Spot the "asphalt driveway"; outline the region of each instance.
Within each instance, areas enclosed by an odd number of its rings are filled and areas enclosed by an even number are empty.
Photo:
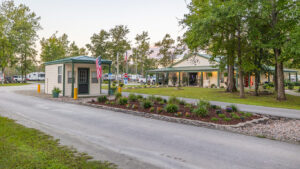
[[[259,169],[265,168],[276,169],[298,169],[300,165],[300,147],[299,145],[248,136],[222,131],[167,122],[116,112],[84,106],[46,100],[30,96],[21,95],[14,92],[16,90],[31,90],[36,88],[32,85],[18,87],[0,87],[0,115],[9,117],[15,119],[20,123],[29,127],[33,127],[41,130],[60,139],[62,144],[71,145],[81,151],[85,151],[97,159],[110,161],[115,163],[122,168],[202,168]]]

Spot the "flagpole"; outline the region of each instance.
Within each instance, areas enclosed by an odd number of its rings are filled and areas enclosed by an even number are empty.
[[[119,53],[117,53],[117,75],[116,80],[119,81],[118,74],[119,76]]]

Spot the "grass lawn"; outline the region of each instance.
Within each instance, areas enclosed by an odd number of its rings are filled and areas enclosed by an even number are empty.
[[[232,103],[236,103],[254,105],[272,107],[286,108],[293,109],[300,109],[300,96],[295,96],[287,95],[287,101],[280,102],[276,100],[275,95],[261,96],[252,96],[246,93],[246,98],[239,98],[239,93],[227,93],[222,89],[201,88],[193,87],[183,87],[182,90],[178,90],[172,87],[167,88],[152,88],[130,89],[125,89],[122,91],[130,92],[158,95],[172,96],[189,98],[209,100],[210,101],[219,101]]]
[[[0,87],[3,86],[20,86],[27,85],[30,83],[12,83],[4,84],[0,83]]]
[[[24,126],[17,124],[12,120],[8,119],[9,118],[0,117],[0,168],[5,168],[9,169],[16,168],[24,168],[28,169],[35,168],[40,169],[44,168],[59,169],[63,169],[72,168],[81,169],[85,168],[92,169],[109,169],[116,167],[112,164],[107,163],[109,162],[91,161],[91,157],[90,157],[83,153],[78,153],[73,149],[63,146],[59,145],[58,140],[54,140],[51,136],[46,135],[39,131],[34,129],[24,127]]]

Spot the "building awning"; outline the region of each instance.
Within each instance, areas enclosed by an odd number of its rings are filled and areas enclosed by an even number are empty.
[[[77,56],[75,57],[71,57],[57,60],[48,62],[45,63],[45,65],[61,64],[66,63],[80,63],[91,64],[95,64],[96,62],[96,58],[95,58],[88,56]],[[112,61],[110,60],[101,59],[102,63],[102,64],[106,64],[111,65],[112,63]]]
[[[205,71],[203,72],[208,71],[206,72],[213,71],[218,71],[219,69],[218,67],[208,66],[189,66],[185,67],[172,67],[157,69],[147,71],[150,73],[168,72],[196,72]]]

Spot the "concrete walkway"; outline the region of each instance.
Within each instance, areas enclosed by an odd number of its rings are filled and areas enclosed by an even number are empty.
[[[250,105],[243,104],[231,103],[215,101],[210,101],[211,104],[217,105],[223,107],[233,104],[237,106],[239,110],[247,112],[256,113],[262,114],[275,116],[282,117],[297,119],[300,119],[300,110],[293,109],[277,108],[260,106]],[[198,101],[198,99],[185,98],[177,97],[184,100],[189,103],[197,103]],[[145,97],[149,96],[148,94],[134,93],[138,95],[142,95]],[[123,92],[121,93],[125,96],[129,96],[129,92]],[[169,97],[170,96],[160,96],[167,100]],[[102,91],[107,93],[107,90],[104,90]],[[154,95],[157,96],[159,96],[161,95]]]
[[[286,94],[292,95],[295,96],[300,96],[300,92],[296,92],[292,90],[285,90]]]

